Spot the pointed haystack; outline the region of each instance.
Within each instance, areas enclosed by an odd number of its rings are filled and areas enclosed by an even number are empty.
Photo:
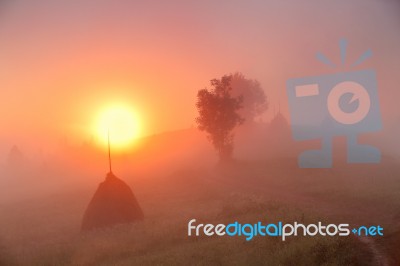
[[[8,155],[7,161],[7,165],[10,167],[14,167],[17,168],[23,166],[24,162],[25,162],[25,158],[23,154],[19,148],[15,145],[13,145]]]
[[[97,228],[108,227],[118,224],[130,223],[143,220],[144,215],[130,187],[123,181],[110,172],[108,173],[105,181],[100,184],[85,212],[82,224],[82,230],[89,230]]]

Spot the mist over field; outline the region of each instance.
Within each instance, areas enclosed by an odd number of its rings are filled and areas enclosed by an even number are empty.
[[[387,0],[328,1],[212,1],[190,2],[185,1],[153,2],[125,1],[22,1],[0,1],[0,265],[327,265],[400,265],[400,215],[400,115],[398,104],[400,97],[398,68],[400,60],[400,2]],[[319,76],[367,69],[375,69],[382,126],[381,130],[359,134],[357,142],[377,147],[381,153],[381,162],[372,164],[348,163],[346,135],[333,136],[333,164],[331,168],[304,169],[299,167],[299,155],[302,151],[321,148],[321,139],[294,141],[292,120],[286,87],[288,79]],[[285,242],[273,237],[256,237],[249,242],[242,237],[188,237],[188,221],[196,218],[198,223],[262,222],[348,223],[352,226],[379,225],[384,227],[384,237],[292,237]],[[109,171],[128,185],[144,214],[143,220],[85,232],[81,230],[83,217],[99,186],[108,180]],[[213,97],[213,78],[222,83],[224,77],[238,78],[231,85],[231,104],[242,107],[236,110],[243,119],[226,116],[222,123],[234,122],[232,144],[228,136],[221,140],[211,134],[221,129],[198,122],[203,110],[213,110],[207,97]],[[352,65],[369,48],[373,55],[357,67]],[[346,61],[342,65],[339,42],[347,39]],[[317,60],[316,52],[322,52],[336,67],[331,67]],[[250,98],[260,108],[246,109]],[[226,146],[229,159],[226,163],[223,156]],[[121,121],[112,117],[116,113],[124,117]],[[212,124],[213,115],[202,121]],[[104,128],[110,121],[118,126]],[[201,106],[201,91],[205,97]]]

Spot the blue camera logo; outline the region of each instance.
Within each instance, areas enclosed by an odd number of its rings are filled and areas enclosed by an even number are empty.
[[[359,70],[361,71],[344,72],[327,75],[312,77],[295,78],[287,80],[287,91],[293,138],[298,141],[304,140],[321,139],[321,149],[304,151],[299,157],[299,168],[327,168],[332,167],[332,138],[336,136],[347,136],[347,163],[379,163],[381,155],[379,150],[373,146],[358,144],[357,135],[361,133],[379,131],[382,127],[377,88],[376,75],[374,70]],[[373,54],[368,49],[353,66],[358,65]],[[342,40],[340,44],[342,59],[342,63],[344,63],[346,51],[346,41]],[[319,53],[317,59],[331,66],[335,66],[324,55]]]

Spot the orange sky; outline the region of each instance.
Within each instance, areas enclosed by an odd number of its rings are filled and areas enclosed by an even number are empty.
[[[322,51],[334,60],[339,60],[338,40],[345,36],[349,41],[349,61],[353,60],[368,48],[373,49],[374,55],[364,66],[377,68],[382,110],[386,120],[393,121],[400,118],[398,103],[400,97],[398,67],[400,60],[400,5],[392,1],[357,0],[350,4],[344,1],[249,1],[155,1],[144,3],[132,1],[89,1],[4,1],[0,6],[0,122],[1,130],[0,149],[8,149],[11,143],[31,144],[35,150],[66,136],[78,143],[91,137],[90,126],[99,110],[105,105],[121,102],[132,105],[141,120],[141,135],[147,135],[163,131],[189,127],[194,124],[196,91],[208,85],[209,80],[231,72],[240,71],[248,77],[258,79],[262,84],[272,106],[263,119],[269,120],[274,106],[280,103],[283,114],[287,114],[285,83],[287,78],[332,73],[330,69],[315,60],[315,52]]]

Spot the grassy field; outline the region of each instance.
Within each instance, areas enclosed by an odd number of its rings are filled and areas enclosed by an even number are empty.
[[[96,186],[46,195],[28,200],[5,203],[0,206],[2,215],[0,222],[0,264],[5,265],[200,265],[377,265],[370,247],[355,237],[302,237],[290,238],[285,242],[273,237],[257,237],[247,242],[244,237],[187,237],[187,222],[194,218],[200,222],[217,224],[237,221],[247,223],[261,221],[272,222],[280,220],[288,222],[301,221],[305,223],[328,222],[345,222],[354,225],[372,225],[379,224],[385,228],[385,234],[394,234],[398,229],[400,194],[399,167],[389,160],[385,162],[385,167],[342,167],[325,170],[303,170],[278,160],[266,162],[241,162],[231,167],[202,170],[188,168],[168,175],[155,177],[150,180],[133,178],[129,176],[124,178],[132,187],[145,213],[145,221],[131,226],[122,226],[83,234],[79,232],[80,223],[84,210]],[[377,241],[379,247],[389,255],[396,254],[396,241],[387,241],[383,238]]]
[[[231,195],[226,197],[194,198],[188,201],[176,199],[164,202],[163,207],[147,206],[149,211],[146,221],[132,226],[118,226],[111,229],[82,234],[78,233],[79,212],[57,212],[58,207],[54,206],[51,209],[52,217],[37,217],[33,208],[18,211],[25,213],[14,213],[14,220],[2,225],[8,231],[2,233],[7,236],[7,246],[3,246],[2,261],[3,265],[186,265],[190,264],[205,265],[261,265],[364,265],[367,258],[371,257],[367,248],[361,245],[354,238],[310,238],[304,237],[289,239],[284,242],[275,237],[255,238],[251,241],[247,241],[242,237],[187,237],[187,221],[194,217],[200,221],[214,223],[238,221],[249,223],[271,217],[271,221],[283,220],[289,222],[302,219],[306,222],[314,222],[318,217],[307,216],[300,211],[281,204],[243,195]],[[17,216],[26,218],[22,221],[18,221]]]

